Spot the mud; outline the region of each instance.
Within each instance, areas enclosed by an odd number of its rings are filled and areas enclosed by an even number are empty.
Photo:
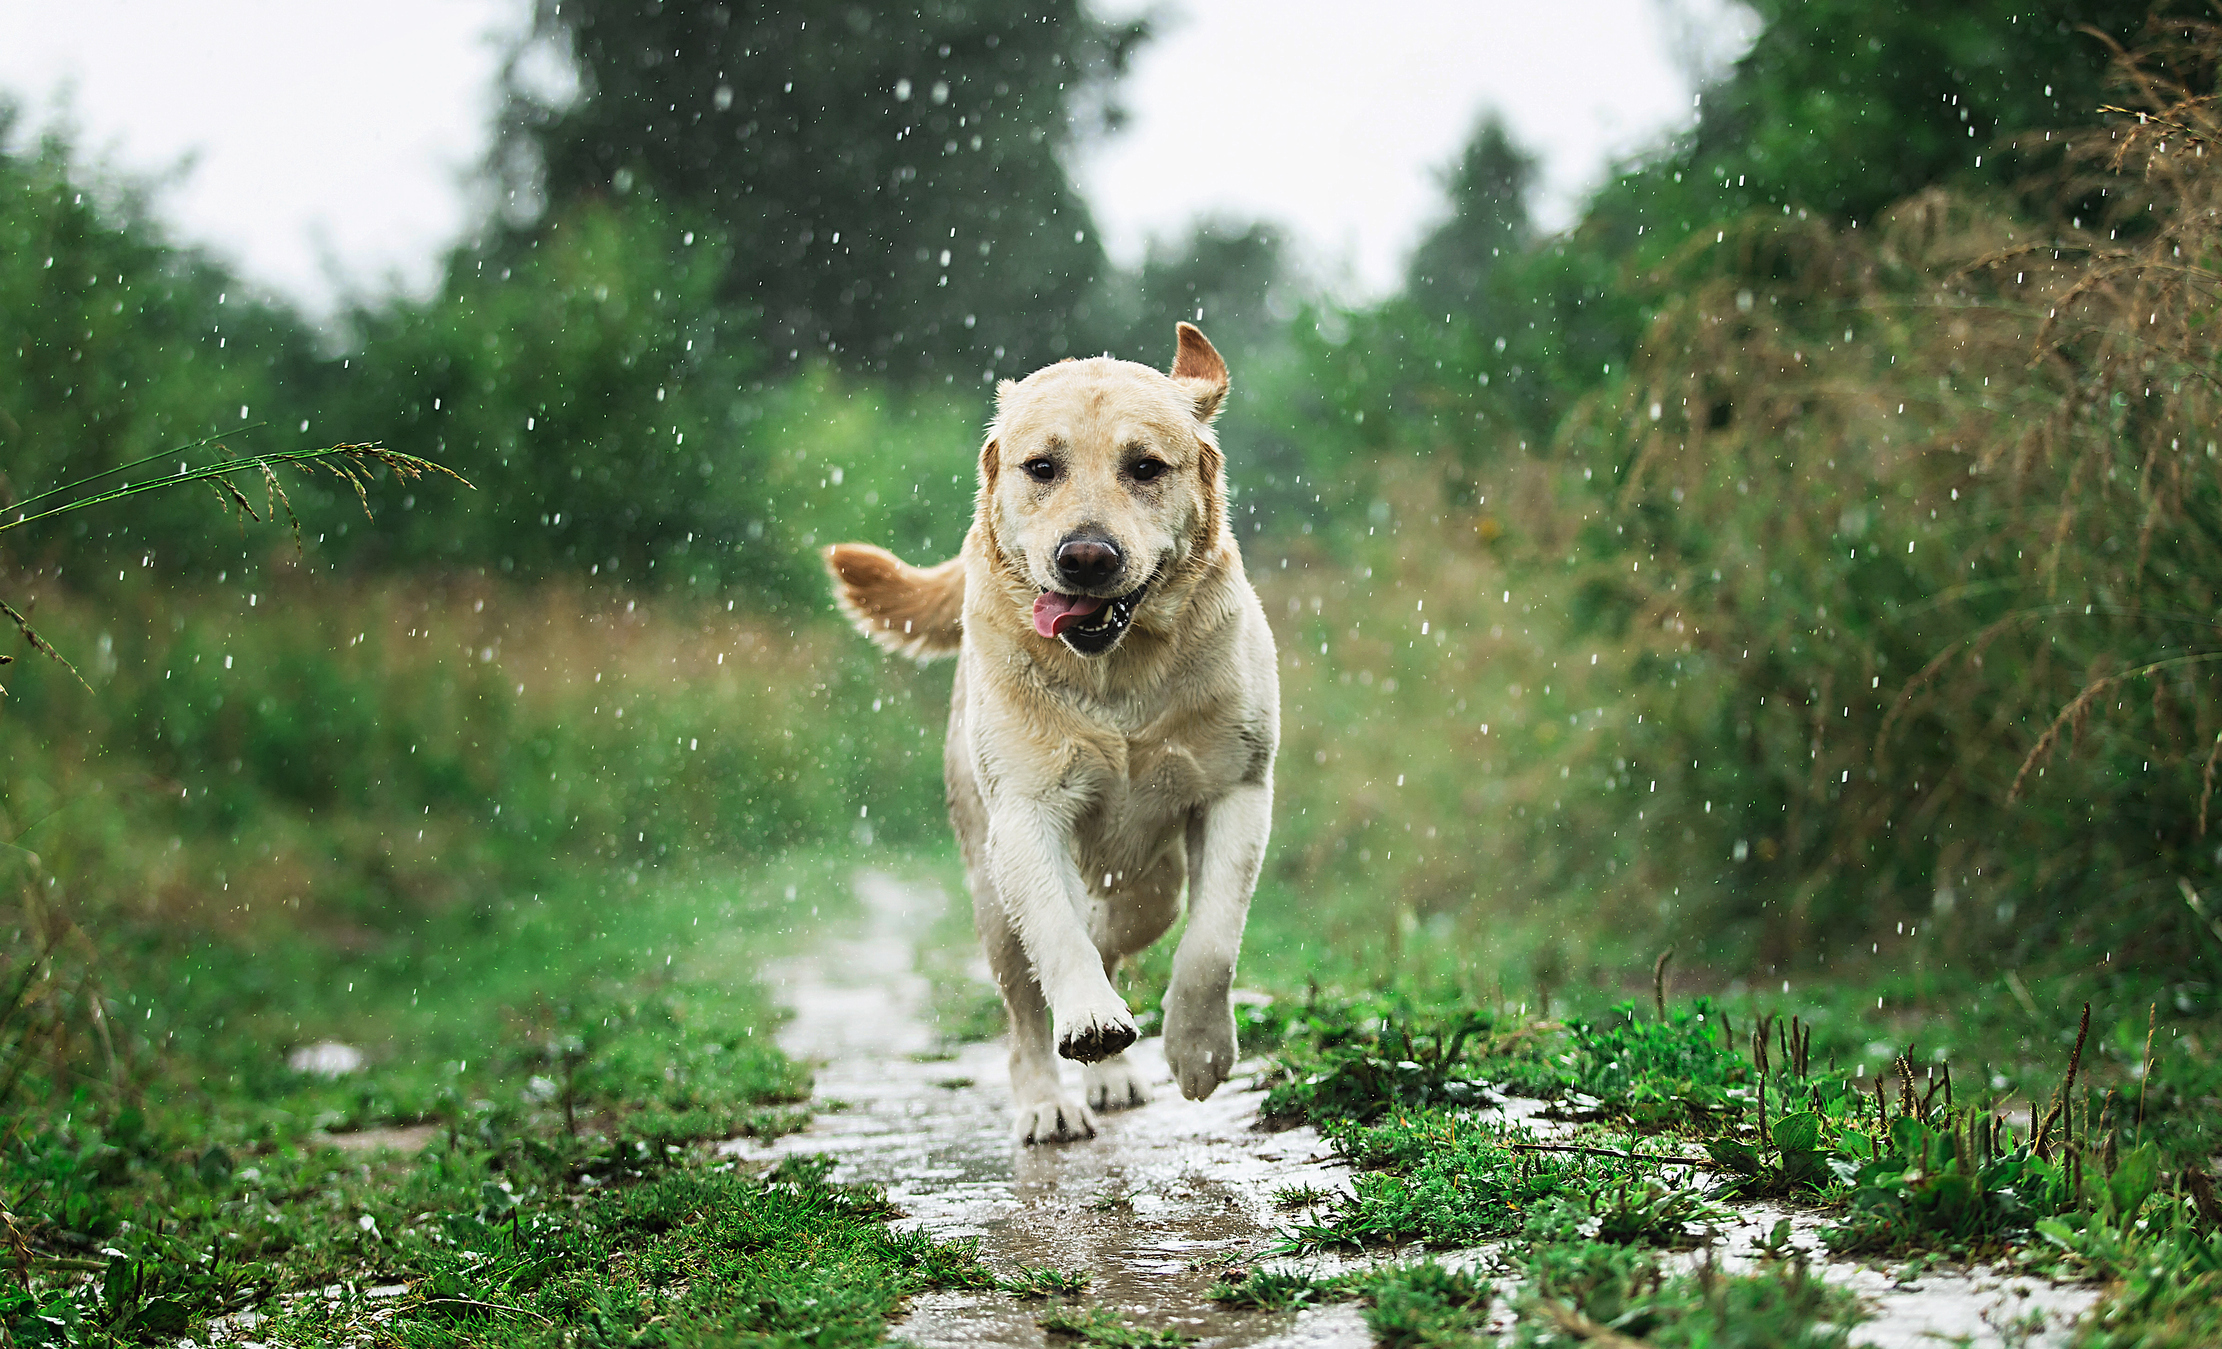
[[[1082,1301],[1124,1312],[1143,1325],[1178,1330],[1212,1345],[1360,1349],[1373,1343],[1355,1306],[1286,1313],[1230,1312],[1204,1296],[1222,1269],[1259,1262],[1295,1213],[1276,1206],[1274,1193],[1290,1187],[1346,1188],[1350,1175],[1311,1128],[1264,1134],[1255,1127],[1262,1092],[1242,1089],[1243,1074],[1202,1104],[1179,1099],[1154,1039],[1129,1052],[1147,1069],[1153,1102],[1101,1118],[1093,1141],[1048,1147],[1023,1147],[1012,1138],[1003,1051],[996,1045],[968,1045],[945,1057],[925,1013],[928,986],[918,971],[918,943],[950,901],[941,893],[865,872],[856,881],[863,916],[849,931],[828,933],[805,955],[776,962],[763,972],[777,999],[795,1013],[780,1035],[784,1049],[816,1065],[819,1112],[809,1130],[767,1144],[735,1139],[724,1150],[758,1159],[807,1152],[836,1158],[835,1179],[883,1184],[905,1213],[898,1225],[919,1226],[942,1238],[976,1237],[987,1262],[1006,1276],[1031,1265],[1086,1271],[1094,1278]],[[1946,1267],[1909,1274],[1906,1265],[1825,1260],[1821,1214],[1744,1204],[1710,1256],[1728,1272],[1756,1266],[1755,1242],[1783,1218],[1791,1220],[1791,1243],[1811,1254],[1826,1277],[1860,1292],[1874,1316],[1853,1331],[1852,1343],[1894,1349],[1938,1344],[2065,1346],[2096,1291],[1984,1268]],[[996,1294],[941,1293],[921,1296],[889,1331],[894,1340],[922,1346],[1032,1346],[1053,1343],[1036,1321],[1049,1304]],[[1497,1266],[1494,1249],[1439,1254],[1446,1263]],[[1510,1101],[1504,1111],[1548,1135],[1534,1102]],[[1319,1268],[1319,1262],[1272,1261],[1291,1268]],[[1511,1324],[1500,1303],[1497,1330]]]

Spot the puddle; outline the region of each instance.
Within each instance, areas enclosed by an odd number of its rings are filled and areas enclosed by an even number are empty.
[[[774,998],[795,1012],[780,1038],[787,1051],[817,1064],[817,1100],[843,1106],[819,1114],[808,1130],[768,1145],[735,1139],[726,1149],[756,1158],[800,1151],[837,1157],[836,1180],[881,1183],[906,1213],[897,1226],[921,1226],[943,1238],[978,1236],[987,1262],[1006,1275],[1025,1265],[1087,1270],[1094,1278],[1082,1301],[1121,1310],[1146,1325],[1180,1330],[1215,1346],[1364,1346],[1371,1343],[1353,1307],[1274,1313],[1228,1311],[1204,1296],[1226,1261],[1252,1259],[1275,1240],[1274,1190],[1300,1183],[1326,1189],[1349,1180],[1314,1130],[1261,1133],[1253,1128],[1262,1094],[1231,1083],[1202,1104],[1181,1099],[1154,1038],[1129,1051],[1154,1093],[1151,1105],[1101,1116],[1094,1141],[1025,1148],[1012,1137],[1005,1051],[997,1044],[965,1045],[952,1059],[933,1056],[938,1038],[923,1018],[927,983],[916,971],[915,942],[942,913],[948,897],[867,872],[856,880],[863,916],[855,931],[832,934],[813,952],[764,971]],[[924,1346],[1032,1346],[1052,1343],[1035,1321],[1052,1304],[993,1294],[940,1293],[918,1297],[889,1333],[897,1341]]]
[[[1204,1296],[1225,1263],[1254,1263],[1290,1216],[1273,1205],[1273,1192],[1290,1186],[1347,1187],[1350,1176],[1313,1129],[1260,1133],[1254,1127],[1262,1092],[1241,1089],[1241,1074],[1204,1103],[1181,1100],[1154,1038],[1128,1051],[1151,1085],[1152,1104],[1101,1117],[1094,1141],[1028,1148],[1012,1139],[1004,1050],[997,1044],[964,1046],[953,1058],[938,1056],[916,946],[950,902],[944,894],[867,871],[856,879],[862,914],[849,930],[828,933],[808,954],[776,962],[763,972],[775,999],[795,1013],[779,1037],[785,1050],[816,1065],[818,1114],[808,1130],[767,1144],[737,1138],[722,1150],[756,1159],[811,1152],[837,1159],[836,1180],[882,1184],[905,1212],[896,1225],[922,1227],[941,1238],[978,1237],[987,1263],[1006,1275],[1025,1265],[1085,1270],[1094,1277],[1081,1302],[1118,1309],[1146,1326],[1177,1329],[1209,1345],[1363,1349],[1373,1343],[1353,1305],[1282,1313],[1226,1310]],[[1853,1344],[1902,1349],[1941,1344],[2065,1346],[2096,1290],[1977,1268],[1930,1270],[1908,1284],[1894,1281],[1897,1266],[1832,1260],[1819,1266],[1826,1278],[1859,1291],[1875,1316],[1852,1332]],[[920,1346],[1045,1346],[1054,1342],[1035,1322],[1050,1304],[997,1294],[937,1293],[916,1298],[889,1336]],[[1726,1272],[1754,1269],[1753,1245],[1780,1217],[1792,1220],[1792,1243],[1819,1256],[1822,1216],[1765,1205],[1743,1205],[1712,1256]],[[1450,1264],[1487,1260],[1489,1250],[1444,1254]],[[1531,1117],[1538,1103],[1511,1100],[1506,1115]]]

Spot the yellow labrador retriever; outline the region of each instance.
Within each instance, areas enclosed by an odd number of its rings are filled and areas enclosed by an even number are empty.
[[[1136,1022],[1111,981],[1121,959],[1144,949],[1175,923],[1185,882],[1190,914],[1164,1004],[1165,1055],[1185,1097],[1204,1099],[1227,1077],[1238,1052],[1229,995],[1247,910],[1268,838],[1279,707],[1275,646],[1227,520],[1223,458],[1211,425],[1229,388],[1225,362],[1197,328],[1183,322],[1171,374],[1109,357],[1061,362],[999,387],[997,413],[980,456],[975,516],[959,557],[921,570],[872,545],[842,544],[826,551],[842,610],[875,642],[919,659],[959,656],[945,750],[946,793],[973,892],[977,926],[1009,1011],[1018,1134],[1029,1143],[1093,1137],[1092,1112],[1144,1103],[1144,1083],[1122,1053],[1137,1037]],[[1053,1023],[1056,1053],[1084,1064],[1085,1100],[1068,1097],[1051,1053]]]

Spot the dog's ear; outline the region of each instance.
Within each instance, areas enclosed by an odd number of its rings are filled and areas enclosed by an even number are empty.
[[[978,481],[983,491],[992,493],[997,479],[1000,452],[998,438],[992,434],[984,442],[979,461]]]
[[[1170,376],[1192,397],[1197,419],[1208,424],[1219,412],[1229,386],[1229,376],[1224,360],[1198,328],[1185,321],[1177,324],[1178,348]]]

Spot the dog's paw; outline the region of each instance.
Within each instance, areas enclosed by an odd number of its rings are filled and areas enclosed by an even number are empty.
[[[1078,1141],[1093,1138],[1097,1132],[1093,1116],[1085,1104],[1064,1098],[1061,1094],[1048,1099],[1021,1103],[1016,1110],[1015,1130],[1020,1142],[1028,1145]]]
[[[1134,1019],[1123,1003],[1114,995],[1103,1006],[1081,1010],[1069,1018],[1063,1015],[1056,1016],[1059,1039],[1058,1052],[1062,1057],[1084,1063],[1097,1063],[1123,1051],[1137,1039],[1138,1032]]]
[[[1150,1097],[1140,1072],[1121,1054],[1096,1064],[1085,1065],[1083,1069],[1084,1092],[1088,1105],[1098,1112],[1109,1112],[1147,1104]]]
[[[1237,1056],[1236,1030],[1231,1006],[1225,997],[1205,998],[1183,996],[1180,989],[1169,991],[1165,1004],[1165,1051],[1168,1064],[1183,1095],[1190,1100],[1205,1100],[1231,1073]]]

